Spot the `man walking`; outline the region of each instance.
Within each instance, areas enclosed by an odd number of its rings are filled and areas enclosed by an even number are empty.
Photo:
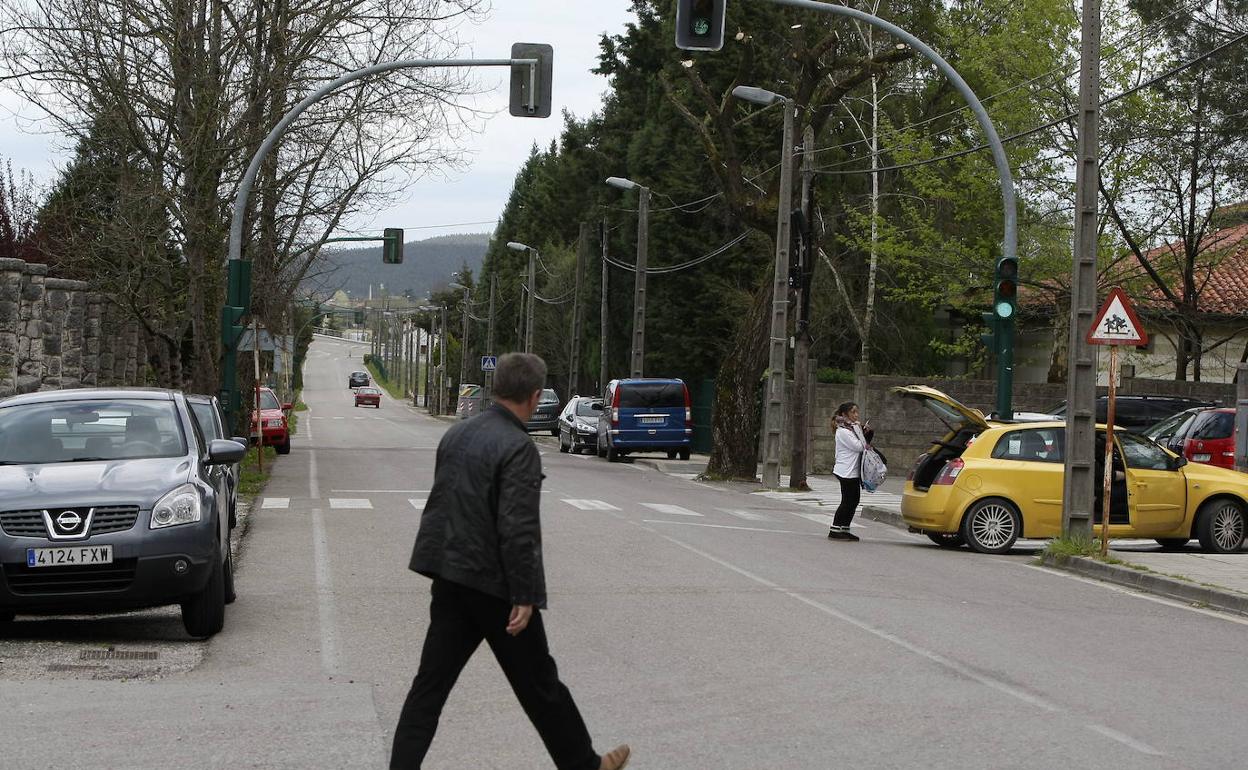
[[[433,739],[441,711],[462,669],[482,640],[486,641],[559,770],[618,770],[628,763],[630,748],[621,745],[601,758],[595,753],[588,731],[568,689],[560,682],[539,611],[546,607],[539,510],[542,473],[540,456],[524,427],[537,405],[546,377],[546,364],[536,355],[512,353],[499,358],[492,387],[495,403],[475,418],[458,423],[445,434],[437,451],[435,478],[421,521],[409,568],[433,579],[430,619],[419,668],[396,727],[390,766],[392,770],[419,769]]]

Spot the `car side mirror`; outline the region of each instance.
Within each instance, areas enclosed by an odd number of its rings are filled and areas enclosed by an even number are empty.
[[[293,409],[294,405],[291,403],[284,403],[282,406],[282,410],[285,411],[290,411]]]
[[[597,403],[593,403],[591,406],[591,410],[600,412],[604,410],[604,405]]]
[[[245,437],[235,436],[231,440],[245,447],[249,446],[249,439]]]
[[[1177,470],[1187,465],[1188,461],[1185,456],[1179,455],[1170,458],[1170,462],[1169,464],[1170,470]]]
[[[211,465],[233,464],[242,461],[247,451],[246,446],[234,440],[215,439],[210,442],[207,463]]]

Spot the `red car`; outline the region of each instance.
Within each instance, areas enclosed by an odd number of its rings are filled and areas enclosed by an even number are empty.
[[[278,454],[288,454],[290,450],[290,436],[288,426],[287,412],[293,408],[293,404],[282,404],[270,388],[259,388],[259,398],[262,444],[266,446],[274,446]],[[256,434],[256,413],[252,412],[250,434],[254,442]]]
[[[1207,464],[1234,470],[1235,436],[1235,409],[1227,407],[1204,410],[1196,414],[1186,434],[1183,454],[1190,462]]]
[[[371,387],[358,387],[354,393],[354,406],[372,406],[376,408],[380,408],[380,392],[377,388]]]

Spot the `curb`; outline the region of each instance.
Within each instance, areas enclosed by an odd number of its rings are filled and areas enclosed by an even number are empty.
[[[908,525],[904,521],[900,512],[892,509],[868,505],[864,505],[861,510],[859,517],[886,524],[903,529],[908,529]]]
[[[1127,567],[1102,562],[1086,557],[1044,554],[1040,559],[1042,565],[1079,574],[1145,592],[1241,615],[1248,616],[1248,596],[1223,589],[1191,583],[1151,572],[1145,572]]]
[[[675,472],[684,473],[694,472],[700,475],[706,472],[706,465],[702,464],[695,460],[687,461],[644,458],[634,458],[634,464],[643,465],[668,474]],[[673,463],[676,467],[667,467]]]

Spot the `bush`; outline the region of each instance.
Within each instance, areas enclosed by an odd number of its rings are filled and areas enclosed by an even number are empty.
[[[816,374],[817,382],[824,384],[854,384],[855,380],[854,374],[852,371],[830,367],[819,368]]]

